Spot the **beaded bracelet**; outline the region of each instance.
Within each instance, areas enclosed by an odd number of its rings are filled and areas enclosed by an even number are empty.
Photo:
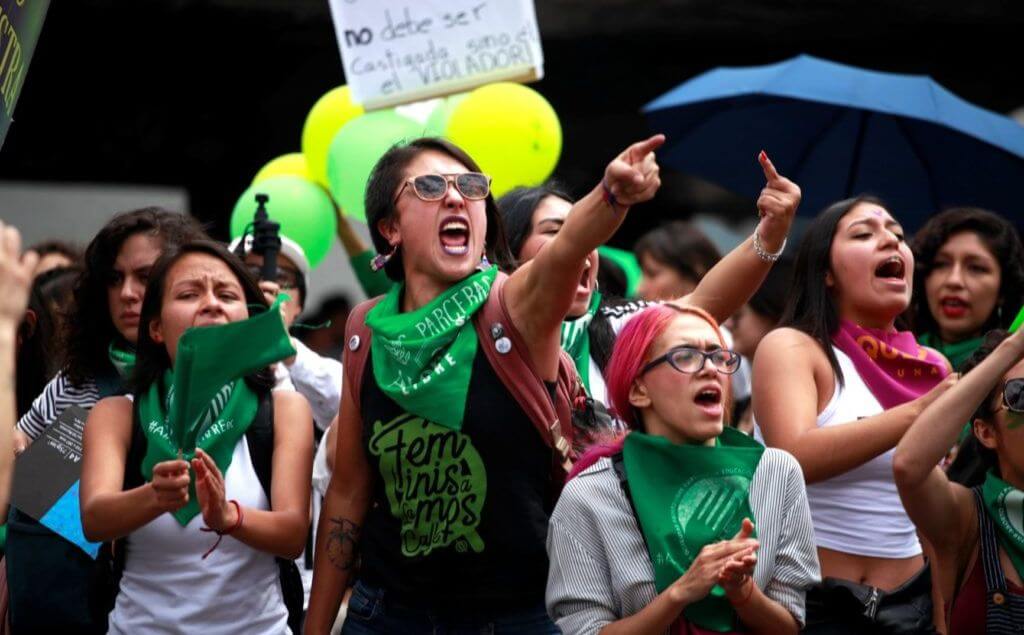
[[[773,263],[777,261],[782,255],[785,249],[787,242],[785,238],[781,246],[778,251],[773,253],[766,250],[761,240],[759,233],[755,230],[753,237],[753,247],[756,254],[762,261]]]

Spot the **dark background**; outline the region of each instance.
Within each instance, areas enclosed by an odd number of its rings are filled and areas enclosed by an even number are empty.
[[[53,0],[0,160],[0,178],[11,180],[132,183],[183,186],[189,192],[192,213],[214,224],[215,234],[225,238],[232,204],[260,166],[274,156],[297,150],[305,114],[320,95],[345,81],[326,0]],[[534,85],[557,109],[564,131],[563,153],[556,175],[579,192],[590,188],[612,156],[648,131],[638,108],[690,76],[717,66],[771,63],[802,52],[881,70],[929,74],[962,97],[996,111],[1007,112],[1024,104],[1021,70],[1024,13],[1018,0],[909,1],[789,0],[536,0],[545,56],[545,79]],[[707,210],[735,220],[753,213],[753,203],[678,174],[667,174],[662,194],[640,214],[633,214],[613,243],[625,245],[658,220]]]

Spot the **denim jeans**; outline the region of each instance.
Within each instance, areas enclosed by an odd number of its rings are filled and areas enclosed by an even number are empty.
[[[560,632],[548,616],[543,605],[494,615],[446,616],[395,605],[388,602],[385,591],[357,582],[351,594],[341,635],[358,635],[381,634],[408,635],[420,634],[451,635],[488,634],[501,635],[551,634],[556,635]],[[467,607],[467,612],[472,613],[472,607]]]

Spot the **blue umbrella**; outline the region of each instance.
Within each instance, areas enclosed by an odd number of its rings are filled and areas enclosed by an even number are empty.
[[[972,105],[925,76],[903,75],[870,71],[803,55],[773,65],[739,68],[719,68],[692,78],[643,107],[654,130],[666,133],[669,141],[659,153],[661,163],[718,183],[738,193],[756,198],[765,183],[755,157],[764,148],[780,172],[802,186],[801,212],[814,215],[831,202],[869,191],[884,198],[901,221],[913,228],[941,208],[960,204],[987,207],[1019,222],[1024,182],[1024,128],[1013,120]]]

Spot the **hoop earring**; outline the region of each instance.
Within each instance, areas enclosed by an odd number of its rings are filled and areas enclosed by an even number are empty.
[[[378,254],[371,260],[370,265],[371,271],[378,272],[384,268],[390,260],[394,257],[397,252],[399,245],[394,245],[389,253],[385,254]]]

